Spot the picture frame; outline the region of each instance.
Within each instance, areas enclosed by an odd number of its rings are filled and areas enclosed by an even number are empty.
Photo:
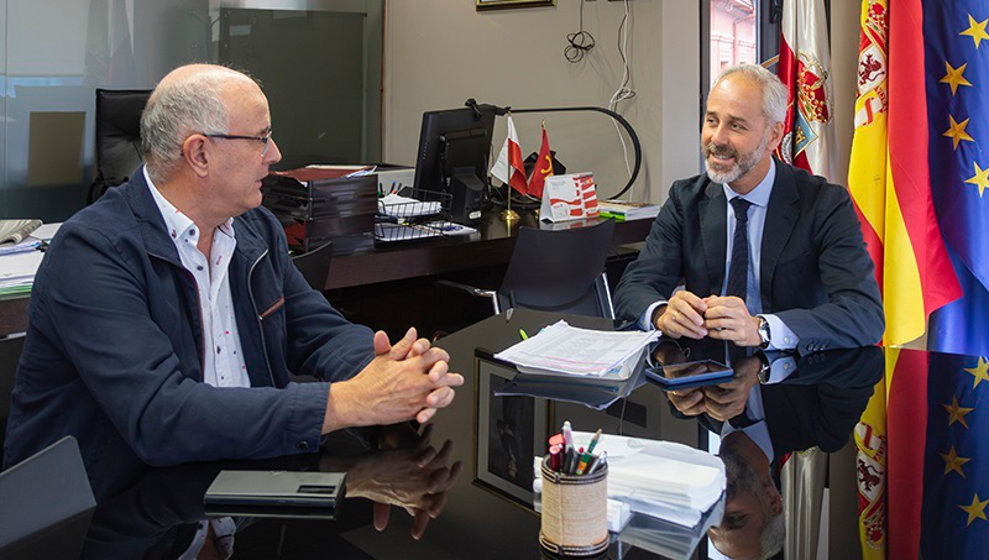
[[[535,456],[542,455],[548,435],[547,429],[551,412],[547,400],[521,396],[495,397],[495,391],[513,379],[517,372],[513,366],[493,359],[491,355],[479,350],[475,353],[476,391],[475,422],[474,483],[479,486],[532,511],[534,496],[532,486],[534,475],[533,461]]]
[[[476,10],[478,11],[519,8],[546,6],[555,6],[557,0],[475,0]]]

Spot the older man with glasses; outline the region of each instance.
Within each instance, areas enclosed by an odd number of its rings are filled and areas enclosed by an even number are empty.
[[[350,323],[310,287],[291,263],[281,225],[261,204],[261,181],[281,155],[272,135],[268,102],[258,85],[246,75],[220,66],[190,65],[173,70],[157,85],[141,117],[141,133],[146,164],[130,180],[63,224],[38,272],[31,301],[30,323],[14,387],[5,446],[5,465],[13,464],[68,434],[77,437],[95,490],[102,494],[117,482],[113,473],[143,464],[166,465],[190,461],[267,457],[318,450],[322,435],[342,428],[430,419],[437,409],[450,405],[463,377],[448,371],[448,354],[416,336],[413,328],[393,347],[384,333]],[[318,383],[292,383],[289,373],[316,376]]]

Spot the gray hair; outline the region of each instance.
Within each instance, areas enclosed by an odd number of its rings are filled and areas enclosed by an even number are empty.
[[[785,516],[783,512],[773,515],[767,511],[768,520],[763,530],[760,541],[761,545],[759,560],[767,560],[778,554],[782,549],[785,543]]]
[[[229,124],[229,113],[220,96],[223,80],[238,74],[231,70],[218,68],[218,71],[201,72],[182,80],[173,80],[159,85],[152,94],[141,116],[140,127],[141,144],[149,174],[155,182],[162,180],[182,156],[181,145],[189,135],[195,133],[226,134]]]
[[[771,124],[784,122],[789,98],[789,94],[785,86],[776,75],[759,65],[748,64],[729,67],[722,72],[712,86],[712,90],[725,78],[734,74],[740,74],[753,81],[759,85],[763,95],[763,113]]]

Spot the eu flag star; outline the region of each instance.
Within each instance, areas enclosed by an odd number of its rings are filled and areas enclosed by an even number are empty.
[[[962,465],[963,465],[972,459],[958,456],[954,446],[952,446],[947,454],[939,453],[939,455],[945,460],[945,466],[944,473],[946,476],[949,472],[954,471],[961,475],[963,478],[967,478],[962,469]]]
[[[966,128],[970,119],[966,119],[960,123],[956,122],[953,116],[949,115],[950,127],[943,135],[952,138],[953,142],[953,148],[957,149],[958,145],[961,140],[971,141],[974,142],[974,139],[966,132]]]
[[[967,423],[964,416],[974,410],[974,408],[968,408],[960,407],[956,397],[952,396],[952,405],[942,405],[949,414],[949,426],[953,424],[956,421],[960,422],[967,430],[968,427]]]
[[[983,520],[987,520],[985,509],[988,504],[989,506],[989,499],[980,502],[977,492],[973,498],[972,504],[968,506],[961,505],[957,506],[968,514],[966,526],[969,526],[977,517]]]
[[[989,361],[982,357],[979,356],[977,366],[974,368],[962,368],[967,372],[973,375],[975,379],[974,380],[973,388],[977,388],[981,381],[985,381],[989,382]]]
[[[975,43],[976,50],[980,45],[981,40],[985,39],[989,39],[989,34],[986,33],[986,27],[989,22],[989,18],[978,23],[970,14],[968,17],[970,26],[959,34],[972,37]]]
[[[945,60],[946,71],[946,75],[940,79],[940,83],[946,83],[950,85],[952,93],[954,96],[959,85],[972,87],[972,84],[963,76],[968,63],[962,64],[959,68],[954,68]]]
[[[981,198],[986,188],[989,188],[989,168],[985,169],[981,169],[978,163],[974,163],[975,175],[965,180],[965,183],[977,185],[979,192],[980,199]]]

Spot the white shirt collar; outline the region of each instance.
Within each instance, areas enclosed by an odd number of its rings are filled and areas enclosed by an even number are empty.
[[[142,172],[151,193],[162,215],[168,233],[175,243],[187,235],[191,243],[197,243],[200,235],[199,229],[192,220],[165,198],[157,188],[144,166]],[[233,218],[228,218],[226,222],[218,226],[217,230],[234,239]]]

